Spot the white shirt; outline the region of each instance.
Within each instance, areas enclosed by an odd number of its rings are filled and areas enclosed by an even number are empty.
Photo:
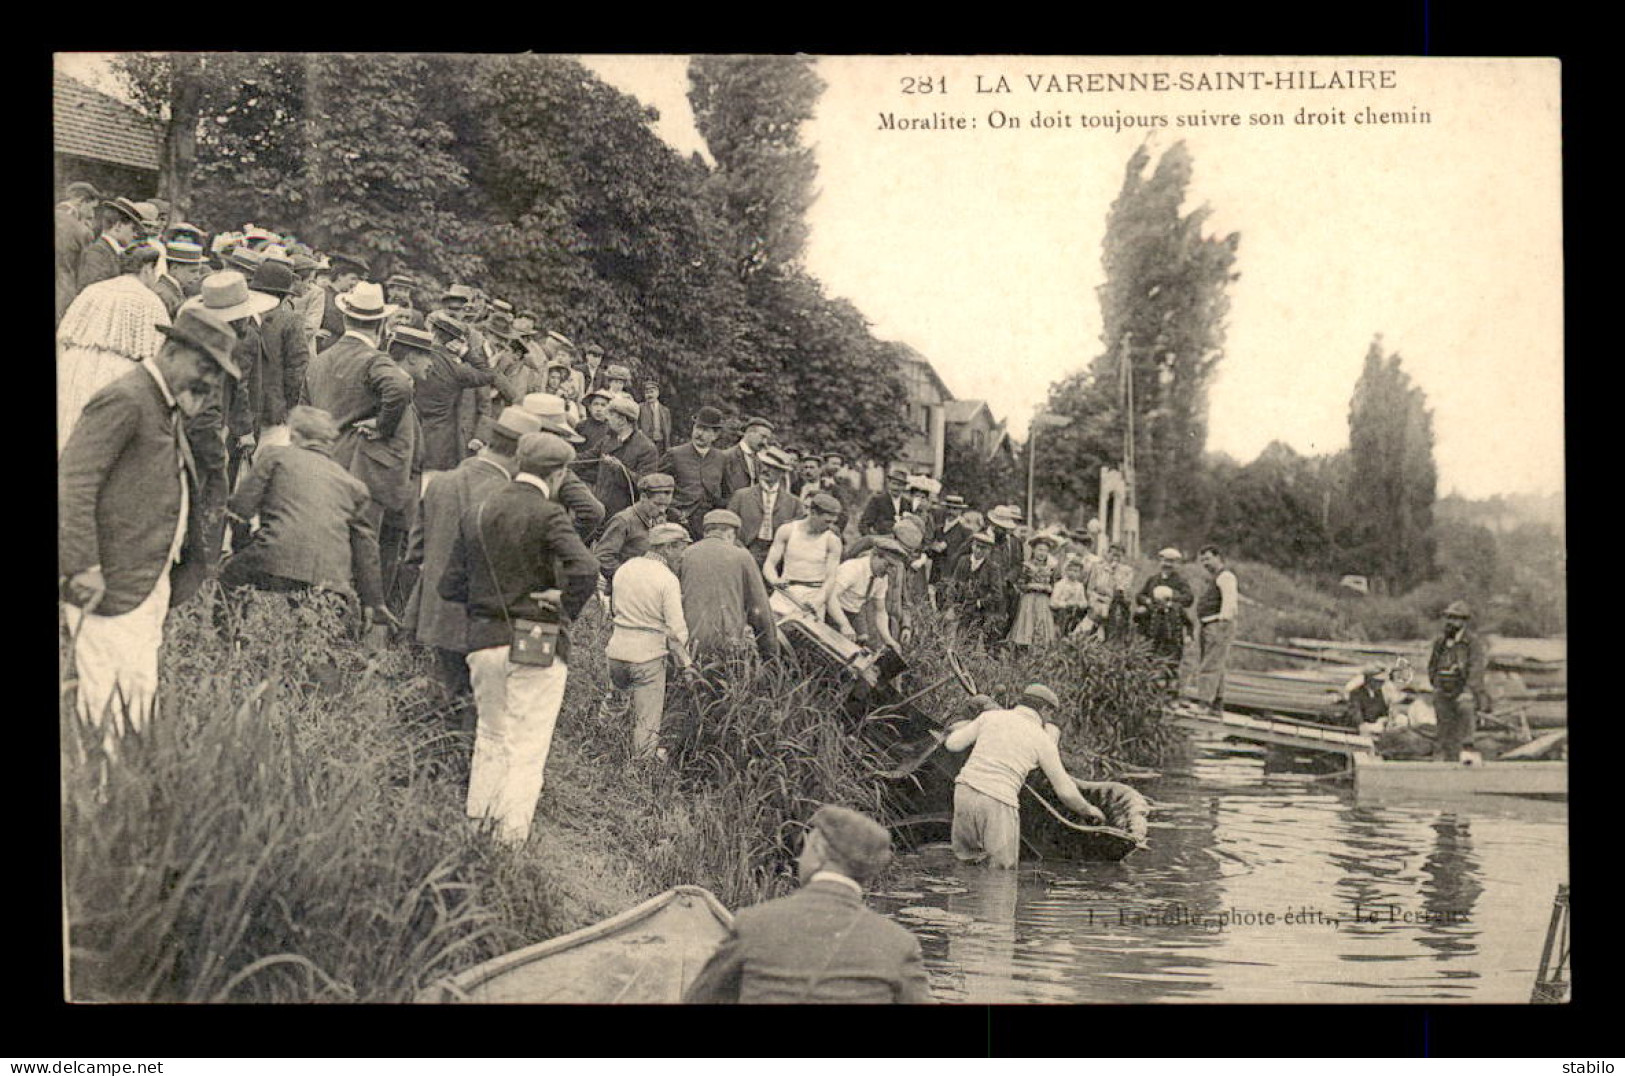
[[[849,615],[861,611],[866,599],[871,598],[885,605],[889,581],[885,576],[877,579],[872,569],[872,556],[863,555],[841,563],[835,574],[832,599],[839,602],[843,611]]]
[[[946,736],[944,747],[956,752],[974,743],[974,749],[957,776],[955,784],[964,784],[1008,806],[1019,807],[1019,792],[1028,775],[1043,763],[1046,755],[1054,754],[1053,767],[1060,768],[1058,749],[1045,730],[1040,715],[1027,705],[1018,705],[1008,710],[989,710]]]
[[[380,343],[361,331],[352,329],[347,329],[340,337],[353,337],[361,341],[374,349],[378,349]]]
[[[776,502],[782,487],[775,487],[771,489],[760,487],[763,504],[763,517],[756,537],[760,540],[772,541],[773,535],[772,519]]]
[[[664,562],[647,555],[630,558],[615,571],[612,581],[614,629],[605,651],[608,658],[629,662],[643,662],[662,657],[668,649],[668,641],[680,648],[688,643],[688,629],[683,611],[679,579]]]
[[[836,871],[827,868],[815,871],[807,881],[807,885],[819,881],[832,881],[849,887],[861,897],[863,892],[861,885],[849,877]]]
[[[181,488],[180,506],[176,529],[167,563],[178,563],[185,539],[189,508],[189,494],[184,462],[179,440],[180,435],[177,431],[176,458]],[[172,415],[172,421],[178,425],[181,416],[175,413],[177,402],[156,362],[151,358],[143,359],[140,364],[154,379]]]
[[[531,485],[539,489],[545,497],[550,497],[551,493],[546,482],[538,476],[525,472],[521,472],[513,476],[514,481]],[[501,469],[499,465],[491,464]]]
[[[780,526],[778,534],[784,538],[783,554],[779,570],[781,582],[822,585],[838,572],[842,547],[841,541],[832,528],[815,535],[811,534],[805,520],[795,520]]]

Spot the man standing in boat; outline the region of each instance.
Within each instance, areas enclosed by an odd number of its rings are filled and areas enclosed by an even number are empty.
[[[988,710],[948,733],[942,745],[953,753],[975,746],[955,781],[954,812],[951,838],[954,855],[963,862],[986,863],[995,868],[1014,869],[1018,864],[1020,845],[1019,792],[1031,771],[1041,767],[1059,799],[1092,824],[1104,824],[1104,815],[1083,797],[1060,757],[1057,741],[1059,729],[1046,728],[1045,721],[1059,710],[1059,699],[1046,685],[1035,683],[1026,688],[1018,705],[1008,710]]]
[[[685,993],[684,1003],[918,1004],[931,1002],[919,941],[903,927],[863,905],[863,886],[879,874],[892,859],[891,836],[883,826],[860,812],[826,804],[814,814],[797,865],[803,887],[794,894],[738,912],[729,935]]]
[[[1444,610],[1444,630],[1432,646],[1428,667],[1437,724],[1435,758],[1456,762],[1464,746],[1471,746],[1476,729],[1476,711],[1489,699],[1483,685],[1488,655],[1482,641],[1468,626],[1471,615],[1469,607],[1458,599]]]

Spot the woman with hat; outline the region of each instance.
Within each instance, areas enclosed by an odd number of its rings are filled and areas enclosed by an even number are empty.
[[[161,252],[156,242],[133,243],[123,255],[122,273],[84,288],[70,304],[57,331],[57,403],[58,447],[60,453],[86,402],[103,387],[130,371],[132,365],[157,355],[163,339],[157,327],[171,325],[171,317],[155,288]]]
[[[1057,544],[1054,535],[1042,531],[1027,540],[1028,555],[1022,566],[1019,586],[1020,596],[1008,640],[1014,647],[1047,646],[1056,639],[1056,629],[1050,606],[1050,597],[1056,574],[1056,567],[1051,555]]]

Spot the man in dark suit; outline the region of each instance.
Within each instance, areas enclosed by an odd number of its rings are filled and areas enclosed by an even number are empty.
[[[528,839],[556,719],[563,700],[570,657],[569,625],[595,593],[598,565],[576,534],[565,511],[549,493],[576,453],[567,442],[553,434],[535,431],[519,439],[517,478],[465,513],[438,593],[445,600],[465,604],[468,615],[468,665],[479,716],[466,807],[469,818],[495,820],[497,840],[512,847]],[[557,642],[550,661],[511,660],[518,622],[552,626]]]
[[[909,475],[905,467],[893,464],[888,470],[885,482],[887,488],[872,495],[866,503],[859,518],[859,535],[889,534],[898,517],[909,510],[907,487]]]
[[[95,239],[89,223],[100,195],[90,183],[78,181],[68,185],[65,200],[57,205],[55,213],[56,321],[59,325],[65,311],[79,291],[77,276],[79,258],[84,248]]]
[[[803,515],[802,502],[787,488],[791,462],[781,449],[769,446],[754,454],[757,482],[732,493],[728,507],[740,520],[739,539],[760,567],[765,559],[779,527]]]
[[[967,629],[979,633],[989,645],[1003,639],[1009,628],[1010,612],[1006,590],[1006,580],[991,554],[995,543],[992,533],[980,532],[971,537],[968,543],[969,551],[954,562],[945,587],[946,603]]]
[[[184,301],[198,293],[205,263],[201,245],[182,238],[168,240],[165,246],[166,270],[155,279],[153,289],[164,303],[172,321]]]
[[[338,304],[338,297],[349,292],[368,272],[367,263],[361,258],[349,255],[335,254],[330,257],[331,275],[323,285],[325,292],[321,328],[328,335],[318,347],[326,347],[336,343],[345,331],[345,316]]]
[[[671,410],[659,401],[661,389],[659,383],[651,378],[645,382],[644,395],[639,417],[639,428],[655,446],[659,452],[664,453],[670,449],[673,428]]]
[[[111,705],[115,717],[106,728],[111,742],[123,718],[140,729],[153,709],[157,688],[158,655],[166,609],[191,597],[201,580],[198,567],[203,540],[196,468],[180,424],[181,411],[197,408],[224,376],[241,376],[231,356],[237,338],[229,325],[205,311],[184,311],[172,326],[158,327],[168,338],[157,356],[144,361],[90,398],[59,459],[59,572],[73,644],[80,716],[99,725]],[[182,566],[172,578],[171,564]]]
[[[918,940],[904,928],[862,904],[863,885],[879,874],[892,857],[890,832],[862,813],[826,804],[815,813],[797,864],[803,887],[794,894],[739,911],[729,935],[685,993],[684,1003],[929,1003],[931,999]]]
[[[98,237],[85,245],[81,251],[76,272],[77,290],[82,291],[91,284],[118,276],[121,271],[121,259],[124,249],[141,235],[142,217],[135,205],[125,198],[116,198],[101,203],[97,209]]]
[[[411,376],[379,348],[379,332],[388,311],[379,285],[365,281],[336,300],[346,322],[343,335],[310,363],[306,380],[307,402],[332,414],[341,432],[332,457],[367,485],[372,499],[372,521],[379,527],[380,563],[387,585],[402,551],[417,493],[413,470],[418,450],[418,420],[412,405],[415,390]]]
[[[738,443],[726,450],[727,458],[727,495],[731,497],[735,491],[750,488],[758,479],[757,457],[768,444],[774,428],[766,419],[753,417],[746,420]]]
[[[725,470],[727,459],[725,452],[714,447],[723,425],[722,415],[716,408],[706,405],[698,410],[689,443],[679,445],[667,453],[660,463],[659,470],[674,477],[676,489],[672,505],[672,514],[688,528],[696,539],[703,537],[702,528],[704,514],[714,508],[726,507]]]
[[[594,496],[602,505],[607,518],[631,506],[636,499],[638,482],[644,475],[655,471],[659,464],[659,454],[653,443],[637,428],[640,407],[629,395],[611,397],[607,404],[605,420],[607,424],[606,434],[599,442],[600,460],[593,489]]]
[[[250,390],[249,408],[254,424],[256,443],[285,444],[287,415],[303,393],[307,367],[312,359],[302,321],[290,298],[295,286],[295,276],[290,264],[267,260],[257,270],[249,285],[252,290],[276,298],[277,305],[263,315],[254,330],[259,338],[258,378]]]

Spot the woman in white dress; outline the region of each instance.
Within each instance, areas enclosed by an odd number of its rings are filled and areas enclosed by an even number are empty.
[[[122,275],[87,286],[65,311],[57,336],[59,454],[86,403],[96,392],[131,369],[132,365],[157,354],[164,339],[156,327],[171,324],[166,307],[153,287],[161,270],[162,248],[155,241],[133,243],[123,254]]]

